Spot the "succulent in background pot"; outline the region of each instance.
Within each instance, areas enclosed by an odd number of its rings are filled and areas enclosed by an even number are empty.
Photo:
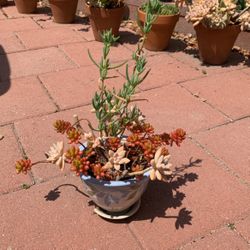
[[[74,22],[75,18],[76,11],[78,2],[78,0],[49,0],[50,7],[53,15],[54,21],[54,22],[59,23],[70,23]]]
[[[172,175],[170,159],[170,155],[167,147],[176,144],[178,147],[185,138],[186,134],[184,130],[179,128],[170,133],[156,133],[152,125],[148,123],[140,110],[134,103],[141,100],[135,97],[136,89],[149,74],[149,70],[146,70],[146,59],[143,52],[143,43],[144,37],[140,40],[137,48],[133,55],[134,68],[129,73],[129,67],[126,63],[126,81],[119,90],[109,88],[108,82],[110,78],[110,70],[120,67],[125,64],[115,65],[111,65],[109,57],[111,46],[118,39],[113,36],[111,31],[106,31],[102,37],[104,44],[100,62],[98,63],[93,59],[91,53],[89,52],[90,57],[99,72],[99,91],[96,92],[92,100],[92,108],[91,112],[95,114],[98,124],[95,128],[87,118],[80,119],[75,114],[73,123],[63,120],[57,120],[54,124],[54,128],[58,133],[65,134],[71,146],[65,150],[63,142],[58,142],[51,147],[49,152],[46,153],[47,159],[43,161],[33,162],[29,159],[23,159],[16,162],[16,169],[17,173],[30,171],[35,164],[42,163],[53,163],[57,165],[63,170],[65,163],[71,164],[71,170],[81,177],[84,185],[84,191],[99,208],[96,210],[98,214],[104,217],[112,219],[121,219],[130,216],[138,210],[141,196],[146,188],[149,180],[158,180],[167,182],[171,180]],[[81,122],[86,122],[88,132],[82,127]]]
[[[196,31],[199,49],[200,57],[203,62],[214,65],[222,64],[226,62],[230,54],[232,48],[241,30],[250,30],[250,0],[197,0],[188,6],[189,9],[185,18],[190,22],[192,22]]]
[[[141,6],[138,10],[138,19],[141,25],[144,25],[145,20],[152,20],[152,26],[150,31],[147,35],[147,38],[144,44],[144,47],[149,50],[155,51],[159,51],[164,50],[168,47],[170,39],[174,30],[176,24],[179,19],[179,8],[174,4],[164,4],[157,0],[150,0]],[[145,32],[142,28],[142,32],[146,33]]]
[[[37,4],[38,0],[14,0],[16,6],[19,13],[25,14],[29,14],[34,13],[37,9]]]
[[[102,37],[101,34],[106,30],[108,30],[112,29],[112,33],[115,37],[119,35],[119,28],[125,12],[125,8],[124,1],[122,0],[90,0],[86,2],[86,11],[89,18],[93,33],[96,41],[102,41]]]

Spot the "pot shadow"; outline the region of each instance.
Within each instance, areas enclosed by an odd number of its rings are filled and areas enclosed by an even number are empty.
[[[218,65],[212,65],[207,63],[201,62],[200,61],[200,66],[213,67],[221,67],[223,68],[241,65],[250,67],[250,56],[246,57],[241,53],[233,49],[232,50],[227,60],[224,64]],[[199,54],[199,50],[195,48],[187,48],[182,51],[185,53],[192,56],[197,59],[200,60]]]
[[[10,76],[11,70],[8,59],[7,55],[3,47],[0,44],[0,96],[4,94],[10,89],[11,85]]]
[[[132,45],[136,45],[138,42],[140,38],[140,35],[137,34],[131,31],[130,33],[130,31],[120,30],[119,33],[119,43],[123,45],[129,44]]]
[[[53,20],[53,15],[51,10],[52,9],[46,6],[41,6],[43,7],[38,7],[35,13],[33,14],[43,14],[48,16],[46,17],[42,17],[36,20],[36,21],[41,22],[45,22],[49,20]],[[89,25],[89,21],[88,17],[83,16],[75,15],[75,18],[73,24],[76,24]],[[80,28],[79,31],[87,31],[89,30],[89,26],[88,29],[84,27],[85,28]],[[62,25],[70,25],[68,24],[59,24]]]
[[[175,219],[175,228],[178,229],[183,228],[187,225],[192,225],[192,211],[185,207],[181,207],[186,196],[183,192],[179,190],[182,186],[185,186],[197,180],[199,175],[194,172],[187,172],[185,171],[191,168],[201,167],[202,160],[198,159],[194,160],[190,157],[189,163],[175,168],[172,180],[168,183],[158,181],[150,182],[148,187],[146,191],[142,197],[142,201],[140,209],[136,214],[127,219],[122,220],[118,221],[111,221],[114,223],[129,223],[133,221],[150,220],[151,224],[156,218]],[[167,215],[168,209],[176,209],[180,208],[176,215]]]

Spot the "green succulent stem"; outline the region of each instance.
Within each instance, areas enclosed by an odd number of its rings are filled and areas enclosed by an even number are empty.
[[[145,31],[139,41],[135,51],[132,55],[132,59],[134,63],[134,66],[131,71],[126,61],[116,65],[111,65],[109,57],[111,46],[120,38],[112,36],[112,30],[105,31],[102,35],[102,39],[104,44],[101,59],[99,63],[96,62],[89,51],[89,56],[92,62],[96,65],[99,70],[99,91],[96,92],[92,100],[93,110],[98,121],[98,128],[94,130],[91,124],[92,131],[99,131],[99,137],[112,137],[123,136],[126,130],[126,127],[133,122],[137,122],[141,114],[139,107],[130,105],[132,102],[141,101],[141,99],[135,99],[134,95],[139,84],[143,82],[150,71],[146,71],[146,59],[143,52],[144,43],[147,35],[151,28],[153,20],[150,16],[144,25],[144,29]],[[126,80],[122,87],[118,90],[115,89],[109,90],[107,82],[111,77],[109,75],[110,71],[118,68],[126,64]]]

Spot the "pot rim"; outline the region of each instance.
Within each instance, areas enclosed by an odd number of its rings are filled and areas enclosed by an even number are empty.
[[[95,183],[100,185],[100,184],[106,187],[114,187],[131,186],[129,185],[142,181],[140,180],[136,180],[136,178],[132,178],[127,180],[121,181],[115,181],[99,180],[91,176],[86,176],[82,174],[81,173],[80,178],[84,181],[92,181],[90,182]],[[150,175],[149,171],[148,171],[143,174],[144,180],[144,178],[148,179]]]
[[[86,1],[85,3],[85,6],[89,7],[87,8],[100,9],[111,10],[115,10],[125,8],[126,4],[124,2],[123,6],[118,7],[114,8],[111,8],[97,7],[89,5]]]
[[[169,15],[157,15],[157,18],[172,17],[180,16],[180,9],[179,12],[177,14]],[[138,12],[139,12],[144,15],[146,15],[146,12],[142,11],[140,6],[139,8],[138,6],[138,10],[137,8]]]
[[[199,23],[198,25],[194,26],[195,31],[196,29],[201,27],[203,28],[212,31],[210,30],[215,31],[222,31],[226,29],[234,27],[240,29],[240,24],[229,24],[225,27],[221,29],[219,27],[218,29],[214,28],[207,27],[204,25],[202,24],[204,23]]]

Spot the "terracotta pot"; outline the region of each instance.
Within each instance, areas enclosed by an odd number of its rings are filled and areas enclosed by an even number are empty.
[[[145,42],[144,47],[149,50],[155,51],[159,51],[164,50],[168,47],[170,39],[174,30],[176,24],[179,19],[179,14],[175,14],[177,15],[159,15],[156,19],[152,25],[151,31],[148,33],[147,38]],[[142,25],[144,25],[145,19],[147,14],[139,9],[138,10],[138,18]]]
[[[37,4],[38,0],[14,0],[16,6],[19,13],[25,14],[29,14],[35,12],[37,9]]]
[[[70,23],[74,22],[76,12],[78,1],[79,0],[49,0],[49,2],[54,19],[54,22],[59,23]]]
[[[203,62],[213,65],[219,65],[224,64],[227,60],[230,54],[232,48],[240,32],[240,26],[236,25],[230,25],[223,29],[212,29],[204,27],[201,23],[195,27],[198,43],[200,58]]]
[[[8,4],[8,1],[6,0],[0,0],[0,6],[4,6]]]
[[[118,36],[119,34],[119,30],[122,19],[125,12],[125,6],[113,9],[108,9],[92,7],[86,4],[86,10],[87,14],[89,17],[94,36],[96,41],[102,41],[101,34],[103,31],[112,29],[112,32],[114,36]]]

